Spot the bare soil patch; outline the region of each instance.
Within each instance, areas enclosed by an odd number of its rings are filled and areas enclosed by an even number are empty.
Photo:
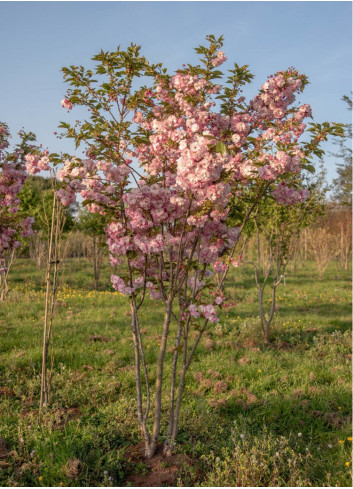
[[[131,464],[132,470],[124,481],[135,487],[168,487],[173,486],[176,481],[178,475],[182,469],[192,465],[192,460],[185,455],[177,454],[168,457],[163,454],[163,445],[158,446],[155,455],[150,459],[146,459],[144,455],[144,443],[142,442],[127,448],[125,454],[127,461]]]

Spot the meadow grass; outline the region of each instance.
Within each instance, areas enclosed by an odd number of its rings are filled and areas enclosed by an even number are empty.
[[[278,287],[278,308],[273,324],[273,341],[267,348],[262,345],[254,283],[251,268],[234,269],[226,284],[226,295],[237,305],[228,311],[220,312],[220,324],[211,326],[202,341],[186,379],[186,390],[180,424],[177,452],[188,456],[189,463],[181,463],[174,484],[183,486],[351,486],[351,341],[350,274],[332,264],[321,281],[317,280],[314,264],[307,263],[288,274],[286,284]],[[99,291],[92,290],[93,278],[90,264],[81,258],[67,261],[54,322],[54,362],[50,408],[39,415],[39,401],[44,295],[44,272],[27,259],[19,259],[12,270],[8,300],[0,305],[0,483],[4,486],[127,486],[127,474],[148,470],[143,463],[133,465],[125,450],[140,441],[136,418],[133,354],[128,300],[110,288],[110,267],[105,263]],[[147,298],[141,321],[151,380],[155,379],[152,366],[156,360],[162,315],[161,306]],[[168,389],[166,385],[162,406],[166,415],[168,406]],[[167,355],[166,379],[170,370],[171,350]],[[101,340],[93,341],[92,336],[101,336]]]

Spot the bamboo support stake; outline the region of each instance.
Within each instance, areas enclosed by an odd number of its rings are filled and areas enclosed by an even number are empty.
[[[49,312],[51,288],[50,287],[50,279],[51,261],[53,246],[54,229],[56,209],[56,194],[54,191],[53,202],[53,206],[51,224],[48,255],[46,273],[46,287],[45,310],[44,323],[43,338],[42,361],[41,387],[40,400],[40,409],[41,409],[48,404],[48,396],[47,373],[47,367],[48,347],[49,343],[48,332],[48,324]]]

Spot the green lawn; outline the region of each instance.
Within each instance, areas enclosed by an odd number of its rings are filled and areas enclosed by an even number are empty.
[[[226,285],[227,295],[237,304],[231,311],[221,313],[220,325],[212,325],[198,350],[188,376],[177,450],[181,455],[174,485],[186,486],[351,486],[351,341],[350,272],[343,272],[333,263],[321,281],[317,281],[314,264],[308,263],[287,275],[287,283],[278,288],[278,308],[273,325],[273,342],[268,348],[262,346],[258,325],[256,294],[251,268],[234,269]],[[9,299],[0,306],[0,483],[5,486],[130,486],[132,473],[148,474],[145,463],[133,464],[125,451],[140,441],[135,412],[135,387],[128,301],[110,288],[108,264],[103,270],[100,291],[91,291],[93,280],[90,264],[83,260],[68,260],[60,294],[54,328],[54,370],[52,380],[52,403],[50,409],[38,415],[44,295],[44,273],[29,260],[20,259],[12,270]],[[162,313],[159,305],[147,299],[141,320],[151,373],[157,352]],[[101,335],[107,341],[91,341],[93,335]],[[168,389],[164,398],[166,411]]]

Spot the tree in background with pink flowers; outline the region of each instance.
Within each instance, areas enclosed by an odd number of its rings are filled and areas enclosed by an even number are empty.
[[[26,178],[25,158],[27,154],[35,148],[34,144],[35,138],[34,133],[27,133],[22,130],[18,133],[21,142],[13,148],[10,148],[10,133],[8,127],[4,122],[0,122],[0,300],[4,300],[6,296],[8,289],[7,279],[10,267],[14,260],[16,249],[22,246],[23,239],[34,234],[32,227],[34,220],[31,216],[24,217],[19,208],[20,204],[19,194],[25,182]]]

